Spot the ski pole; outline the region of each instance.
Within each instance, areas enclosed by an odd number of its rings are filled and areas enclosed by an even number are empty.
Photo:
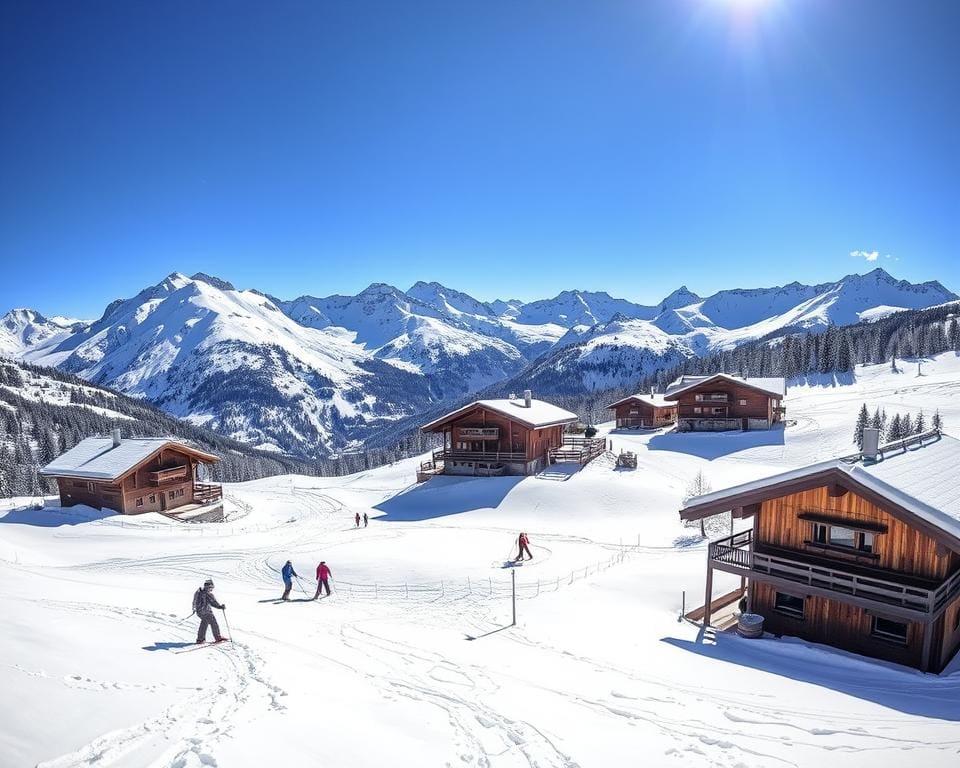
[[[303,586],[299,576],[297,576],[296,579],[299,587],[303,593],[305,597],[309,597],[309,596]]]
[[[188,615],[188,616],[184,617],[177,621],[177,624],[183,623],[185,621],[195,615],[195,611]]]
[[[232,641],[234,636],[230,627],[225,608],[222,609],[224,620],[230,640]]]

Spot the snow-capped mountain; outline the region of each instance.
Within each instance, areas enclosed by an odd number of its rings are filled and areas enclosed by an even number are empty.
[[[224,282],[197,275],[190,279],[176,272],[132,298],[111,303],[102,318],[72,335],[33,347],[25,356],[32,363],[51,365],[129,394],[145,397],[168,412],[257,446],[313,457],[340,450],[358,440],[380,420],[399,418],[436,398],[420,376],[374,359],[353,342],[350,333],[339,328],[321,329],[307,327],[290,319],[267,297],[251,291],[237,291]]]
[[[64,338],[84,326],[82,321],[58,316],[47,318],[32,309],[12,309],[0,318],[0,356],[13,358],[20,357],[29,349],[57,338]]]
[[[865,275],[850,275],[834,283],[725,290],[703,299],[683,285],[655,305],[637,304],[602,292],[564,291],[556,297],[527,303],[517,300],[484,302],[438,283],[418,282],[407,291],[378,282],[354,296],[303,296],[286,302],[255,290],[238,290],[226,280],[199,273],[190,278],[176,272],[133,297],[112,302],[98,321],[87,323],[45,318],[30,310],[14,310],[0,320],[0,355],[50,365],[146,399],[168,411],[255,445],[303,456],[317,456],[350,449],[391,424],[497,384],[531,386],[541,393],[587,391],[624,386],[649,373],[699,354],[796,331],[876,319],[896,311],[932,306],[958,298],[936,281],[913,285],[878,269]]]

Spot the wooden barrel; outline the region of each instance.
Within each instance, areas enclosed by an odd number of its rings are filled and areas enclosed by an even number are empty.
[[[742,613],[739,617],[737,627],[738,634],[746,638],[758,638],[762,636],[764,619],[761,615],[750,613]]]

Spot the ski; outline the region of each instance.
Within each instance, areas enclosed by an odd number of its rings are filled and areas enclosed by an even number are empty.
[[[176,654],[179,654],[196,651],[205,648],[231,642],[227,637],[220,640],[208,641],[200,643],[196,643],[188,647],[171,651]]]

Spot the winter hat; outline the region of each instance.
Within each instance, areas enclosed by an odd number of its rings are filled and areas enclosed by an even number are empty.
[[[214,583],[212,579],[207,579],[204,583],[204,587],[207,588],[212,588],[214,587]]]

